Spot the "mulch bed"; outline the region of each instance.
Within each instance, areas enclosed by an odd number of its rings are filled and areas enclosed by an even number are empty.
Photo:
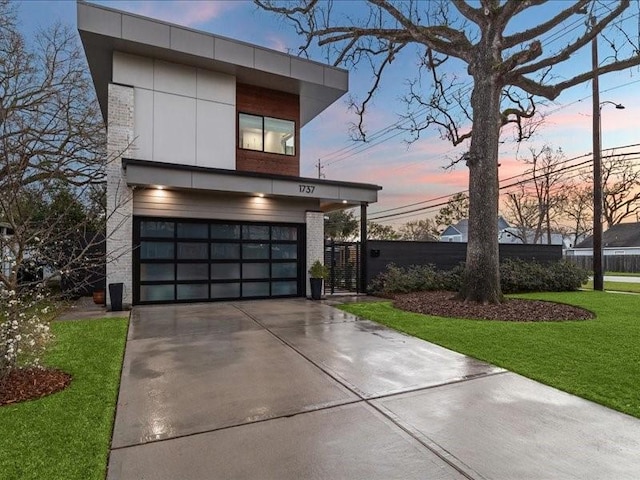
[[[33,369],[18,369],[13,371],[4,379],[0,385],[0,406],[4,405],[17,403],[38,398],[55,393],[64,389],[69,385],[72,379],[71,375],[59,370],[53,369]]]
[[[472,302],[466,302],[456,299],[455,292],[435,291],[404,294],[394,296],[394,306],[399,309],[428,315],[469,319],[496,320],[526,322],[586,320],[595,318],[593,312],[574,306],[546,301],[508,298],[502,303],[497,305],[491,304],[485,305]]]

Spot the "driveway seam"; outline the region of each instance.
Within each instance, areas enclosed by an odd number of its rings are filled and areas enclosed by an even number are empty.
[[[244,422],[206,430],[176,435],[170,437],[129,444],[111,448],[110,451],[122,450],[127,449],[179,439],[227,430],[240,427],[258,424],[285,418],[291,418],[297,416],[315,412],[322,411],[365,402],[363,399],[357,399],[355,400],[350,400],[307,410],[299,411],[294,413],[284,414],[262,419]]]
[[[362,399],[353,403],[365,403],[378,412],[420,444],[443,461],[460,474],[470,480],[486,479],[429,437],[425,436],[425,440],[417,436],[415,432],[403,426],[396,418],[377,406],[372,401],[379,399],[427,389],[431,389],[451,384],[467,382],[475,379],[488,377],[491,374],[474,376],[473,378],[464,379],[437,385],[401,392],[368,398],[364,397],[360,391],[345,380],[343,381],[314,361],[291,344],[272,331],[255,317],[238,306],[234,304],[234,307],[242,312],[263,328],[275,338],[288,347],[332,379]],[[501,374],[505,372],[495,372],[493,375]],[[301,412],[298,414],[311,413],[309,412]],[[475,475],[470,474],[470,470]]]

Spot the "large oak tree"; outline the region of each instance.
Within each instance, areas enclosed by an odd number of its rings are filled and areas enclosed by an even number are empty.
[[[617,23],[630,5],[630,0],[617,0],[604,3],[594,0],[579,0],[571,2],[548,2],[544,0],[416,1],[368,0],[360,4],[313,0],[289,1],[255,0],[258,6],[288,18],[304,38],[301,54],[307,54],[316,44],[324,48],[334,64],[348,67],[369,66],[373,69],[372,82],[368,94],[354,105],[359,116],[357,128],[364,140],[363,117],[386,72],[394,66],[394,59],[410,47],[414,47],[429,87],[419,80],[411,82],[407,101],[419,110],[410,115],[416,136],[422,129],[435,125],[455,146],[468,141],[468,150],[461,158],[469,168],[469,233],[466,268],[461,296],[468,301],[500,302],[502,298],[498,266],[498,153],[502,128],[511,123],[519,137],[526,137],[535,118],[537,100],[553,100],[564,90],[588,81],[596,76],[640,65],[638,46],[630,45],[630,38]],[[616,29],[616,38],[610,37],[612,48],[596,71],[581,63],[571,62],[572,58],[606,30]],[[547,42],[549,35],[561,33],[563,29],[572,32],[563,42]],[[471,77],[471,86],[468,91],[461,87],[463,74],[453,73],[456,68]],[[567,65],[562,77],[555,75],[557,67]],[[358,7],[345,12],[345,4]]]

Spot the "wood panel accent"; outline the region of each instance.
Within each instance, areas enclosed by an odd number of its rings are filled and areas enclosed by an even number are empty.
[[[299,96],[287,93],[244,84],[237,84],[236,91],[236,123],[238,122],[238,113],[252,114],[295,121],[295,155],[291,156],[240,149],[238,145],[238,138],[236,138],[236,170],[295,176],[299,176],[300,166],[300,133],[300,109]],[[240,129],[237,123],[236,132]]]

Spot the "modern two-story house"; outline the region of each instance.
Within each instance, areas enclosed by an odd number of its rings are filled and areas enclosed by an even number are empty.
[[[325,212],[359,205],[366,239],[366,205],[376,201],[380,186],[300,177],[300,129],[345,93],[348,88],[348,71],[230,39],[80,1],[77,6],[79,31],[107,129],[107,283],[124,283],[124,303],[141,304],[298,296],[308,295],[308,267],[316,260],[322,261],[324,246],[323,223]]]

